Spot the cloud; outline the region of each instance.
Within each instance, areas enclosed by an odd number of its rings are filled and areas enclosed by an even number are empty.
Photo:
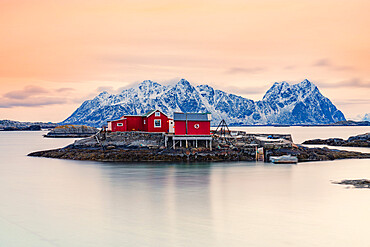
[[[353,105],[370,104],[370,99],[366,100],[368,99],[346,99],[348,100],[336,101],[335,104],[338,105]]]
[[[329,68],[333,70],[341,71],[346,70],[351,70],[354,68],[347,66],[337,66],[332,63],[329,59],[320,59],[313,63],[313,66],[316,67],[324,67]]]
[[[356,88],[370,88],[370,81],[362,81],[358,78],[354,78],[352,79],[346,80],[334,83],[328,83],[322,82],[316,83],[320,86],[318,87],[327,88],[337,88],[341,87]]]
[[[63,98],[49,97],[31,97],[33,98],[18,99],[0,98],[0,108],[24,107],[36,107],[49,105],[62,104],[67,103],[67,99]]]
[[[160,84],[165,85],[173,85],[180,81],[182,78],[178,77],[176,77],[174,78],[168,79],[161,82]]]
[[[105,91],[112,93],[114,93],[116,91],[113,87],[109,86],[100,86],[102,87],[98,87],[95,91],[99,93]]]
[[[73,88],[61,88],[54,90],[59,93],[68,92],[75,91],[75,89]]]
[[[75,89],[71,88],[60,88],[53,90],[49,90],[39,86],[29,85],[24,87],[24,88],[20,90],[16,90],[8,92],[0,96],[0,108],[25,107],[34,107],[67,103],[69,101],[69,97],[63,97],[63,94],[67,94]]]
[[[285,70],[291,70],[296,68],[296,66],[292,65],[284,67]]]
[[[242,73],[247,74],[255,73],[259,72],[264,71],[267,69],[263,67],[246,68],[238,67],[234,67],[230,68],[227,72],[227,73],[232,74],[238,74]]]
[[[242,95],[259,94],[264,93],[268,90],[269,86],[267,85],[263,86],[247,87],[242,87],[227,85],[229,84],[225,83],[223,84],[218,84],[213,86],[214,89],[221,90],[227,93],[229,93],[237,95]]]
[[[244,94],[258,94],[263,93],[267,91],[266,87],[249,87],[243,88],[231,86],[232,87],[228,86],[230,87],[227,87],[227,91],[232,92],[237,95]]]
[[[327,59],[319,59],[321,60],[317,60],[313,65],[314,66],[322,67],[331,66],[331,64],[329,60]]]
[[[120,87],[115,90],[117,94],[122,92],[123,91],[134,87],[141,83],[143,81],[136,81],[128,83],[124,86],[122,87]]]
[[[49,91],[41,87],[37,86],[30,85],[25,87],[21,90],[17,90],[9,92],[3,95],[3,97],[11,99],[25,99],[36,95],[45,94],[49,92]]]

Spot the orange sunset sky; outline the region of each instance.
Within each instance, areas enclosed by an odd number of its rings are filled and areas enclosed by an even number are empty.
[[[189,1],[102,1],[0,0],[0,118],[25,121],[63,121],[85,100],[93,97],[103,90],[113,93],[146,79],[153,80],[163,84],[172,83],[181,78],[187,78],[193,85],[207,84],[222,90],[256,100],[261,99],[268,88],[276,81],[299,82],[306,78],[315,83],[323,94],[330,99],[349,119],[370,111],[370,0],[312,0],[308,1],[298,0]]]

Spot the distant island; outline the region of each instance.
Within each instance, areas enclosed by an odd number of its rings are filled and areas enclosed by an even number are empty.
[[[348,120],[346,121],[339,121],[335,123],[331,124],[327,124],[330,126],[370,126],[370,121],[358,121]]]
[[[367,133],[359,135],[350,137],[346,140],[339,138],[319,139],[308,140],[302,143],[303,144],[325,145],[334,146],[340,146],[361,147],[370,147],[370,133]]]
[[[47,122],[48,123],[42,122],[24,122],[9,120],[0,120],[0,131],[37,131],[43,129],[52,129],[59,125],[57,123]]]

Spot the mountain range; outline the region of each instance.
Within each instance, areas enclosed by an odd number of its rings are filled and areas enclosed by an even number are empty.
[[[286,82],[277,82],[267,91],[262,100],[254,101],[240,96],[215,89],[208,85],[193,86],[186,79],[181,79],[177,84],[165,86],[147,79],[136,86],[125,90],[118,94],[111,94],[105,91],[101,93],[94,98],[86,101],[60,124],[84,124],[97,127],[107,124],[107,120],[118,119],[124,114],[141,115],[153,109],[159,109],[171,117],[174,112],[212,112],[212,125],[216,125],[224,118],[229,125],[307,125],[328,124],[346,120],[343,114],[328,98],[324,97],[313,83],[307,80],[292,85]]]

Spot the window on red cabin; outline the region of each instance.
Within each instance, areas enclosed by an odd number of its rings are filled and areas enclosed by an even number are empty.
[[[156,128],[160,128],[161,126],[161,120],[159,119],[155,119],[154,122],[154,127]]]
[[[117,126],[123,126],[123,123],[117,123]]]
[[[155,117],[160,117],[160,112],[155,112]]]
[[[143,123],[146,124],[146,120],[144,118]]]

